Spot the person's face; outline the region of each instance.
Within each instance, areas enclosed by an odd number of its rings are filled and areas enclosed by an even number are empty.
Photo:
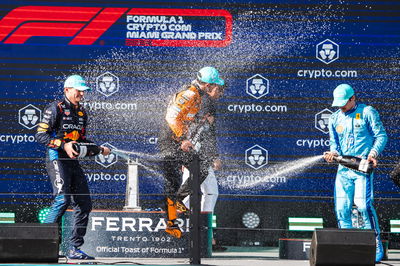
[[[74,88],[65,88],[65,93],[66,97],[72,104],[77,105],[78,105],[79,102],[83,100],[84,95],[84,91],[80,91]]]
[[[216,84],[207,84],[207,93],[211,99],[216,100],[220,98],[223,95],[224,91],[224,87]]]
[[[341,111],[344,113],[352,109],[355,105],[355,96],[352,96],[344,106],[340,107]]]

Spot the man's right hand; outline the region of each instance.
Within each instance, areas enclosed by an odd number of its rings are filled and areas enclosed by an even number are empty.
[[[183,140],[180,147],[183,151],[188,152],[194,147],[192,143],[188,140]]]
[[[73,143],[77,143],[76,141],[72,141],[64,144],[64,149],[67,154],[70,158],[75,159],[78,154],[79,156],[79,153],[74,150],[72,146]]]
[[[218,158],[214,160],[213,165],[213,169],[217,171],[217,170],[221,170],[222,168],[222,163],[221,159]]]
[[[323,157],[328,163],[330,163],[334,161],[334,157],[338,155],[334,152],[327,151],[329,152],[324,152]]]

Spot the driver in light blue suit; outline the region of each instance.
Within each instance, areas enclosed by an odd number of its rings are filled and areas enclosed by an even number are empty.
[[[333,107],[340,107],[337,111],[331,115],[329,123],[330,143],[330,152],[325,153],[324,157],[328,162],[332,162],[335,155],[347,155],[361,157],[373,163],[375,168],[377,165],[377,157],[383,150],[387,141],[387,135],[381,121],[378,113],[373,107],[362,104],[357,104],[353,89],[350,85],[344,84],[340,84],[334,91],[334,100],[332,104]],[[336,177],[335,186],[335,210],[338,222],[339,228],[352,228],[351,214],[353,202],[356,205],[363,219],[364,223],[363,229],[374,229],[376,237],[376,262],[380,262],[384,254],[382,244],[380,238],[380,231],[378,221],[375,210],[373,206],[373,177],[374,173],[369,174],[361,173],[339,165]]]

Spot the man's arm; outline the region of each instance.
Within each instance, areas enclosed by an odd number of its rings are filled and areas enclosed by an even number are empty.
[[[187,115],[194,104],[196,95],[193,91],[189,90],[185,90],[176,94],[169,104],[166,115],[166,120],[169,126],[176,136],[178,138],[180,138],[186,133],[187,129],[186,125],[184,124],[184,120]],[[195,114],[191,114],[194,118]]]
[[[368,156],[368,160],[373,162],[375,167],[376,167],[377,163],[376,159],[378,156],[383,150],[387,142],[388,138],[384,127],[380,119],[379,114],[373,107],[369,106],[366,109],[366,116],[370,130],[371,131],[374,138],[374,142]]]
[[[188,89],[179,93],[173,98],[168,107],[167,112],[165,119],[168,124],[169,128],[172,130],[176,140],[177,140],[181,143],[180,147],[183,151],[188,152],[194,145],[187,139],[185,135],[187,132],[187,125],[185,124],[185,120],[187,116],[191,116],[193,120],[196,114],[192,110],[196,100],[196,93]],[[188,113],[192,111],[194,113]]]
[[[38,124],[37,131],[35,136],[37,141],[42,144],[43,144],[47,147],[55,149],[63,149],[65,142],[61,139],[56,137],[56,128],[58,112],[57,107],[58,109],[58,104],[55,102],[47,106],[44,111],[42,121]]]
[[[73,149],[72,145],[76,141],[72,141],[67,143],[62,139],[56,137],[57,124],[59,123],[58,118],[59,120],[59,114],[61,111],[60,103],[53,102],[45,109],[42,121],[38,125],[37,132],[35,136],[37,141],[43,144],[47,147],[54,149],[60,150],[64,150],[70,158],[76,158],[77,152]]]
[[[324,159],[328,162],[333,162],[333,157],[336,155],[340,155],[341,153],[338,135],[337,134],[335,130],[334,119],[334,114],[332,114],[329,120],[328,129],[329,127],[330,146],[330,151],[325,153],[324,154]]]

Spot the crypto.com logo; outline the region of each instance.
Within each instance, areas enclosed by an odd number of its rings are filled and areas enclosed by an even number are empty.
[[[115,75],[109,72],[106,72],[96,78],[96,90],[100,92],[102,94],[108,97],[115,93],[119,90],[119,78]]]
[[[114,164],[118,161],[118,156],[112,153],[109,154],[105,156],[101,154],[98,154],[95,158],[96,163],[100,164],[101,165],[106,168]],[[102,146],[107,147],[111,149],[116,149],[117,148],[107,142],[101,145]]]
[[[245,160],[246,164],[253,168],[257,170],[258,169],[268,164],[268,151],[262,147],[258,145],[255,145],[245,151]]]
[[[19,116],[18,120],[21,125],[28,129],[31,129],[37,126],[41,119],[41,110],[31,104],[29,104],[19,110]]]
[[[317,59],[318,59],[326,64],[329,64],[333,62],[339,58],[339,45],[332,41],[328,39],[327,39],[316,45],[316,55]]]
[[[316,114],[315,117],[315,128],[326,134],[330,133],[329,132],[329,128],[328,127],[329,123],[329,119],[333,112],[332,111],[328,109],[324,109]]]
[[[261,75],[257,74],[246,80],[246,93],[257,99],[258,99],[269,93],[269,80]]]

